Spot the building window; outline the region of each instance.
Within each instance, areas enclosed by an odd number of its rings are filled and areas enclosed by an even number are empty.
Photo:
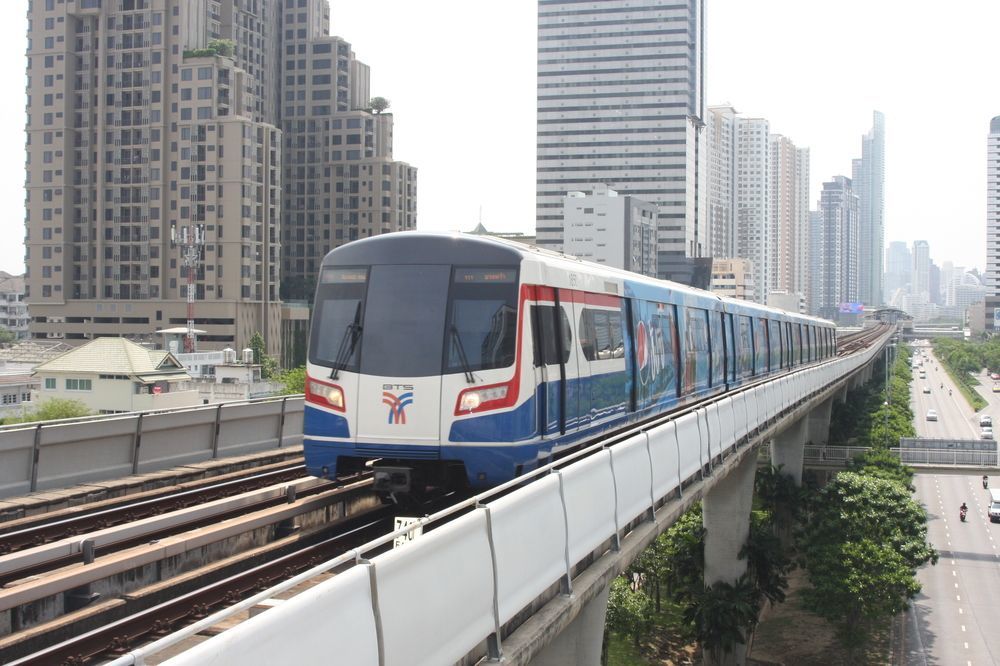
[[[92,379],[68,379],[65,380],[66,391],[92,391]]]
[[[45,378],[44,382],[44,386],[45,390],[56,390],[56,378]]]

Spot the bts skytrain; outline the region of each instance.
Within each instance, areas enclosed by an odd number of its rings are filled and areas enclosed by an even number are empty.
[[[780,373],[830,357],[835,351],[835,328],[831,322],[741,301],[499,239],[459,234],[400,232],[352,242],[327,253],[318,277],[308,356],[303,448],[309,473],[327,478],[372,467],[377,491],[384,495],[417,493],[433,487],[482,489],[498,485],[542,464],[581,441],[672,410],[770,374]]]

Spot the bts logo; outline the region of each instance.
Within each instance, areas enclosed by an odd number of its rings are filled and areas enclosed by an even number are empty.
[[[406,418],[405,408],[413,402],[413,390],[397,395],[389,391],[384,391],[382,403],[389,406],[388,421],[389,424],[406,424]]]

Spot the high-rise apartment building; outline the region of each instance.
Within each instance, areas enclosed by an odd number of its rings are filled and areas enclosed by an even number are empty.
[[[986,238],[986,268],[984,276],[984,285],[986,289],[985,316],[986,332],[995,333],[999,327],[995,327],[995,319],[994,314],[1000,306],[1000,116],[992,118],[987,139],[987,203]]]
[[[885,246],[884,223],[885,130],[885,117],[880,111],[873,111],[873,127],[862,138],[862,157],[853,161],[852,182],[859,201],[859,299],[867,305],[880,305],[884,297],[883,276],[883,250]]]
[[[346,208],[356,203],[360,223],[362,212],[390,212],[391,228],[406,228],[415,213],[399,216],[397,207],[413,207],[415,191],[411,170],[391,161],[391,116],[367,113],[367,71],[329,37],[328,0],[67,0],[63,2],[34,2],[29,10],[26,234],[27,296],[32,311],[32,337],[81,340],[110,334],[152,341],[156,330],[186,324],[188,268],[182,258],[186,239],[191,240],[195,324],[203,347],[245,346],[255,330],[263,332],[270,353],[279,353],[281,264],[296,274],[302,219],[317,223],[310,229],[318,252],[351,235],[349,216],[338,230],[336,216],[323,228],[298,196],[317,198],[316,209],[343,190]],[[341,140],[348,145],[339,157],[331,148],[337,123],[361,125]],[[296,150],[329,151],[329,159],[318,172]],[[396,180],[384,178],[384,168],[404,173],[409,187],[399,197]],[[378,187],[378,196],[363,187],[362,169]],[[339,103],[345,85],[346,108]]]
[[[751,261],[754,274],[753,300],[764,303],[769,292],[787,292],[806,299],[809,249],[808,216],[809,176],[809,150],[798,147],[787,137],[771,133],[767,119],[739,117],[731,105],[708,107],[709,212],[711,244],[714,258],[739,257]]]
[[[737,118],[736,219],[736,256],[747,259],[751,262],[754,278],[753,300],[763,304],[772,281],[772,261],[773,257],[772,236],[771,199],[769,195],[770,175],[769,123],[766,119],[754,118]]]
[[[808,148],[798,148],[789,138],[772,133],[769,137],[770,161],[769,192],[771,231],[770,283],[768,287],[769,292],[784,292],[792,295],[792,300],[805,297],[808,272],[808,234],[809,152]],[[783,304],[790,299],[782,299]]]
[[[819,204],[820,217],[816,228],[818,249],[816,260],[810,271],[813,281],[813,311],[821,317],[837,319],[840,304],[858,302],[858,198],[853,192],[851,179],[837,175],[832,180],[824,183]]]
[[[736,192],[737,144],[736,127],[737,119],[736,110],[730,105],[708,106],[707,130],[709,173],[708,230],[710,238],[711,256],[715,258],[735,257],[737,232],[736,221]]]
[[[697,263],[691,259],[709,254],[706,220],[707,190],[704,128],[704,0],[649,0],[638,4],[622,0],[582,3],[575,0],[538,0],[538,48],[536,217],[538,245],[561,250],[564,236],[562,201],[567,192],[587,190],[594,183],[604,184],[625,195],[637,196],[658,206],[658,270],[661,277],[686,280]]]
[[[285,54],[281,77],[282,102],[281,123],[284,138],[283,201],[283,265],[284,295],[294,298],[311,298],[312,284],[326,252],[353,239],[416,228],[416,169],[405,163],[392,160],[393,116],[389,113],[372,113],[368,108],[370,97],[369,68],[357,60],[348,42],[329,35],[329,0],[285,1],[282,41]]]

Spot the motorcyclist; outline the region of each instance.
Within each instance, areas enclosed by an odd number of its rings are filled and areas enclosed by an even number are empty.
[[[965,522],[968,509],[966,504],[967,503],[963,502],[960,508],[960,520]]]
[[[983,488],[986,489],[988,488],[988,481],[989,483],[988,475],[983,475],[982,480]]]

